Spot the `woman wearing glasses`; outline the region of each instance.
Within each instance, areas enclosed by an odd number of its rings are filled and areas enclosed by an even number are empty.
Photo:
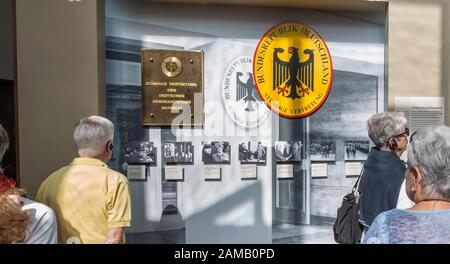
[[[407,147],[408,143],[409,130],[406,126],[407,122],[406,118],[400,113],[386,113],[374,114],[367,122],[368,135],[376,147],[372,148],[364,165],[364,173],[361,181],[360,192],[361,190],[360,211],[360,221],[363,226],[365,231],[371,226],[373,221],[378,214],[396,208],[401,185],[403,183],[406,167],[400,157]]]
[[[411,135],[410,142],[408,149],[408,168],[405,175],[406,179],[406,191],[410,199],[415,202],[415,205],[407,210],[395,209],[385,212],[376,217],[363,242],[366,243],[450,243],[450,127],[443,126],[427,128]]]

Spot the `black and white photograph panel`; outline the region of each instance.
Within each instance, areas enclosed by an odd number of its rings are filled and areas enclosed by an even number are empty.
[[[155,164],[156,162],[156,153],[155,148],[153,142],[130,142],[126,145],[125,150],[125,160],[127,164]]]
[[[369,141],[345,141],[344,144],[344,152],[345,160],[366,160],[368,156],[368,154],[370,150]]]
[[[194,149],[192,143],[193,142],[165,142],[163,150],[163,154],[165,163],[170,164],[178,164],[183,163],[188,164],[192,164],[194,160]]]
[[[301,141],[275,141],[274,154],[277,162],[300,162],[302,159],[302,148],[303,146]]]
[[[336,159],[336,142],[334,141],[312,140],[310,144],[310,160],[313,161],[335,161]]]
[[[230,142],[218,141],[214,141],[212,142],[203,142],[202,151],[202,161],[206,164],[229,164],[231,161],[231,147],[229,143]]]
[[[263,145],[262,142],[253,142],[247,141],[249,142],[242,142],[239,146],[239,159],[242,164],[248,163],[253,164],[265,164],[267,160],[267,146]]]

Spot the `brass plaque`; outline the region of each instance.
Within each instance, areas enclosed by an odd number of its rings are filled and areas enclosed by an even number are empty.
[[[143,125],[154,126],[172,126],[175,120],[175,125],[192,126],[203,126],[204,119],[203,108],[204,103],[203,80],[203,51],[170,50],[148,49],[142,49],[142,95]]]

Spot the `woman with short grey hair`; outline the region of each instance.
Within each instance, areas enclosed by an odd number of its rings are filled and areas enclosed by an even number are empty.
[[[444,126],[437,126],[424,129],[411,135],[408,151],[408,168],[405,175],[406,179],[406,191],[410,199],[415,202],[415,205],[407,210],[395,209],[385,212],[376,217],[364,240],[364,243],[450,243],[450,127]]]
[[[393,112],[386,112],[374,115],[367,121],[368,135],[369,137],[376,146],[381,149],[385,149],[390,151],[393,150],[388,147],[392,145],[398,138],[392,135],[400,135],[405,132],[405,129],[407,124],[407,120],[402,114]],[[403,148],[401,150],[405,150]]]
[[[371,225],[376,216],[382,212],[396,208],[400,190],[403,181],[406,168],[404,162],[399,158],[407,148],[408,142],[409,130],[406,126],[408,121],[401,113],[389,112],[372,115],[367,122],[368,136],[376,146],[370,150],[368,157],[364,165],[364,173],[361,182],[360,190],[361,194],[360,207],[360,220],[366,231]]]

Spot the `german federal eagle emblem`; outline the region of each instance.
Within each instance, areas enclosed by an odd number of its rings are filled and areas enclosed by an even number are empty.
[[[270,111],[265,105],[260,96],[256,88],[252,71],[253,65],[251,56],[240,56],[231,61],[225,71],[223,83],[223,98],[225,107],[229,118],[238,125],[245,128],[251,128],[259,126],[267,117]]]
[[[246,106],[245,111],[250,112],[254,112],[255,110],[253,104],[261,101],[261,99],[256,90],[256,86],[255,86],[252,73],[249,72],[247,73],[248,77],[247,81],[243,82],[240,78],[244,75],[242,72],[237,72],[236,77],[236,102],[242,100],[247,103],[247,108]]]
[[[314,90],[314,57],[313,50],[307,49],[303,52],[310,57],[304,62],[300,62],[298,51],[300,51],[295,47],[289,47],[288,51],[291,56],[289,61],[284,61],[278,57],[278,53],[284,52],[284,48],[274,48],[274,67],[273,89],[278,91],[277,93],[289,98],[294,99],[303,97]]]
[[[303,24],[290,22],[277,25],[270,29],[259,42],[254,55],[253,70],[256,88],[261,98],[271,110],[282,116],[290,118],[301,118],[312,114],[322,106],[328,96],[332,82],[332,60],[327,45],[316,31]]]

